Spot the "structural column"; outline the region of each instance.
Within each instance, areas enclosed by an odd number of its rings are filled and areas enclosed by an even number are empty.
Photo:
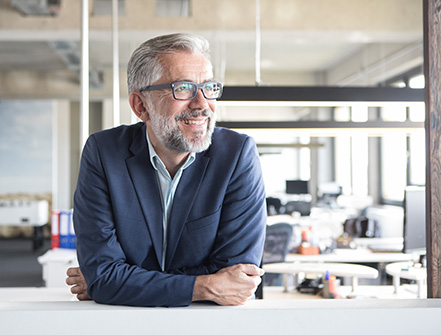
[[[428,298],[441,298],[441,0],[424,0],[424,66],[425,76],[426,132],[426,209],[427,255],[428,291]]]

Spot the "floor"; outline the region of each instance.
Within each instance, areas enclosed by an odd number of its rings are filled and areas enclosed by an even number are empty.
[[[36,259],[50,249],[50,240],[48,239],[43,241],[43,246],[37,250],[33,251],[33,244],[31,239],[24,238],[8,239],[1,238],[0,241],[0,287],[42,287],[45,285],[42,277],[42,267]]]

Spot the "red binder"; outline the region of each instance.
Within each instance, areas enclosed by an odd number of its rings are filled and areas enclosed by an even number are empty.
[[[56,210],[52,210],[51,215],[52,220],[51,223],[51,245],[52,249],[61,247],[60,246],[60,220],[59,222],[60,215],[60,211]]]

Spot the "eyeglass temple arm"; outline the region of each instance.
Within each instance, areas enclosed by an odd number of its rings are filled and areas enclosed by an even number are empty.
[[[139,88],[139,92],[146,91],[162,89],[167,88],[171,88],[172,86],[172,84],[168,83],[170,84],[163,84],[147,86],[140,89]]]

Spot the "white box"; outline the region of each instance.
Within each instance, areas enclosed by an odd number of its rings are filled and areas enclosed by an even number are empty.
[[[48,201],[44,200],[39,201],[19,200],[0,200],[0,225],[17,226],[43,226],[49,222],[49,216]]]

